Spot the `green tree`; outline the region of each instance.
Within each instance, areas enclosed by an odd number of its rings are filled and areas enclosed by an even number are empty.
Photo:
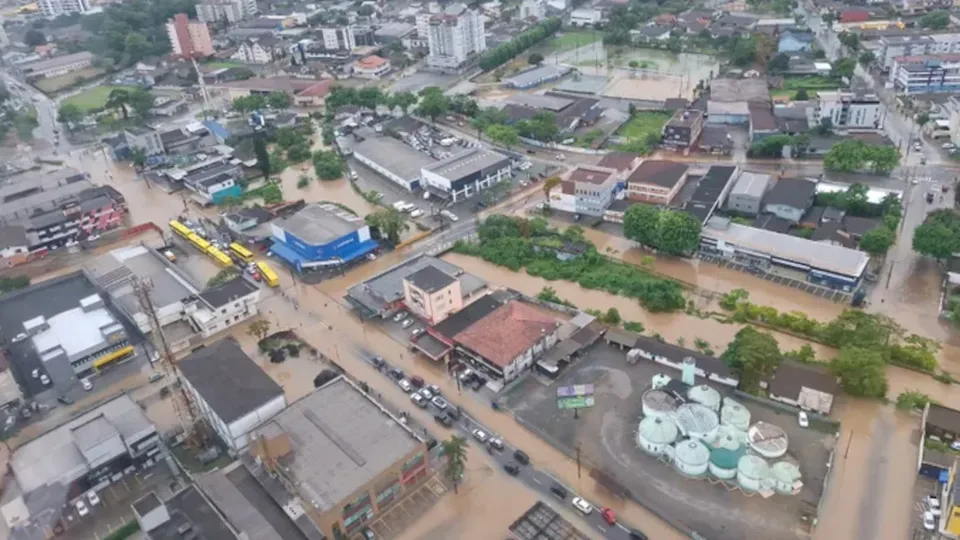
[[[726,365],[740,376],[740,388],[746,392],[755,394],[760,391],[760,382],[767,380],[772,376],[782,357],[777,342],[771,334],[759,331],[749,325],[743,327],[735,336],[721,356]]]
[[[809,95],[806,89],[805,88],[801,88],[796,92],[795,96],[795,100],[800,101],[804,101],[809,99]]]
[[[940,30],[947,28],[950,22],[950,17],[948,11],[939,10],[925,14],[920,20],[920,26],[927,29]]]
[[[551,176],[544,180],[543,189],[546,199],[549,200],[551,191],[561,184],[562,179],[557,176]]]
[[[269,178],[271,170],[270,157],[264,138],[260,136],[255,136],[253,140],[253,145],[254,151],[257,161],[257,166],[265,180]]]
[[[264,109],[267,103],[265,97],[261,94],[252,94],[247,96],[242,96],[234,99],[231,104],[232,109],[236,111],[244,114]]]
[[[871,51],[865,51],[860,54],[858,59],[860,64],[864,66],[870,66],[876,59],[876,55]]]
[[[86,115],[80,107],[72,103],[68,102],[61,105],[58,110],[58,121],[67,125],[67,129],[72,129],[73,125],[79,123]]]
[[[284,110],[290,108],[293,104],[293,99],[287,92],[270,92],[266,97],[266,102],[269,107],[279,110]]]
[[[146,151],[140,147],[136,147],[131,150],[131,160],[137,170],[141,170],[145,165],[147,160],[147,156]]]
[[[960,252],[960,214],[950,209],[940,209],[929,213],[922,224],[915,229],[912,241],[913,250],[924,255],[933,257],[939,261],[950,258],[955,252]]]
[[[23,40],[24,44],[30,47],[34,47],[46,44],[46,38],[43,32],[39,30],[31,28],[32,29],[27,30],[24,36]]]
[[[128,90],[120,88],[116,88],[111,90],[106,101],[105,106],[106,108],[120,111],[124,120],[128,119],[127,105],[129,104],[129,100],[130,94]]]
[[[860,47],[860,41],[859,34],[845,31],[840,33],[837,37],[840,42],[845,46],[849,48],[854,51],[857,51]]]
[[[237,267],[228,267],[221,270],[215,275],[207,281],[206,287],[209,288],[221,285],[237,277],[240,273]]]
[[[436,87],[431,87],[424,89],[421,93],[421,100],[417,108],[417,114],[429,117],[433,122],[438,117],[448,112],[450,104],[446,96],[443,95],[443,91]]]
[[[441,451],[440,455],[447,459],[444,474],[453,484],[455,495],[458,491],[458,486],[463,476],[467,459],[467,441],[462,437],[454,435],[451,438],[441,443]]]
[[[539,53],[531,53],[528,58],[528,63],[532,65],[538,65],[542,64],[544,60],[544,56]]]
[[[780,53],[772,57],[767,64],[767,68],[770,73],[782,73],[788,70],[790,61],[788,54]]]
[[[520,138],[517,130],[509,126],[501,125],[491,125],[487,130],[488,138],[492,141],[509,149],[520,144]]]
[[[657,249],[673,255],[686,255],[696,250],[700,242],[701,222],[691,214],[685,211],[665,210],[660,213],[657,231]]]
[[[798,350],[785,352],[783,357],[789,358],[802,363],[814,363],[817,361],[814,349],[809,343],[805,343]]]
[[[845,391],[853,396],[864,397],[882,398],[886,395],[888,388],[885,363],[881,353],[875,350],[852,347],[844,347],[834,358],[831,363],[831,368],[840,379],[841,384]]]
[[[309,146],[306,142],[302,142],[289,147],[286,151],[286,158],[291,163],[299,163],[309,159],[311,159],[311,151]]]
[[[128,62],[133,63],[137,62],[150,55],[152,50],[152,47],[145,36],[142,33],[134,31],[127,34],[124,41],[124,49]]]
[[[417,96],[409,92],[398,92],[391,95],[389,104],[391,107],[395,107],[399,106],[405,113],[409,107],[417,102],[418,100]]]
[[[154,104],[154,98],[150,92],[143,88],[136,88],[128,93],[127,102],[140,119],[145,119],[149,116]]]
[[[256,338],[259,342],[266,338],[270,331],[271,323],[265,319],[258,319],[250,324],[247,330],[247,334]]]
[[[924,111],[917,114],[915,118],[917,124],[921,127],[925,126],[930,120],[930,116],[929,113]]]
[[[477,132],[478,141],[482,141],[483,133],[492,125],[487,117],[483,115],[479,115],[471,120],[471,125]]]
[[[866,232],[862,237],[860,243],[860,248],[865,251],[874,255],[881,255],[887,252],[895,241],[895,232],[885,226],[879,226]]]
[[[407,215],[398,211],[392,207],[385,207],[365,216],[365,221],[369,226],[377,229],[381,235],[394,245],[400,244],[400,235],[405,231],[409,229],[409,224],[407,221]]]
[[[19,139],[26,141],[32,140],[34,129],[39,125],[37,118],[36,113],[32,111],[26,111],[18,114],[13,118],[13,126]]]
[[[856,65],[856,60],[850,57],[843,57],[834,62],[831,67],[831,75],[836,78],[844,77],[849,79],[853,77]]]
[[[533,117],[528,120],[522,120],[516,124],[518,133],[522,136],[545,142],[550,142],[556,139],[559,131],[555,114],[548,111],[542,111],[536,113]]]
[[[313,155],[312,159],[316,175],[321,180],[333,180],[342,177],[343,173],[343,161],[335,151],[317,150]]]

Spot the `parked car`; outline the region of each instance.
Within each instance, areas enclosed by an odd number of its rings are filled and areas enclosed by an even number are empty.
[[[459,380],[463,383],[469,383],[475,376],[474,372],[470,368],[466,368],[459,376]]]
[[[430,390],[426,388],[421,388],[420,392],[419,392],[427,401],[432,400],[433,396],[432,392],[430,392]]]
[[[475,429],[471,432],[474,438],[481,443],[485,443],[489,437],[483,430],[479,429]]]
[[[162,373],[157,372],[150,375],[149,379],[148,377],[148,383],[152,383],[156,382],[160,380],[164,377],[164,374]]]
[[[941,514],[941,510],[939,500],[937,496],[933,495],[928,495],[924,501],[927,510],[931,512],[935,517],[939,517]]]
[[[451,427],[453,424],[453,420],[447,415],[443,413],[438,414],[434,415],[434,420],[438,423],[446,427]]]
[[[57,401],[62,404],[65,405],[70,405],[74,403],[74,400],[67,396],[63,395],[57,397]]]
[[[578,510],[585,515],[588,515],[592,513],[593,509],[592,505],[584,499],[580,497],[575,497],[572,501],[573,506]]]
[[[517,476],[520,471],[519,467],[513,463],[508,463],[502,466],[506,472],[512,476]]]
[[[925,511],[923,514],[923,525],[925,530],[932,531],[936,529],[936,522],[935,517],[933,513],[929,511]]]
[[[41,374],[40,378],[40,382],[45,386],[47,386],[51,384],[51,380],[49,378],[46,374]]]
[[[74,504],[78,515],[82,517],[89,515],[89,510],[84,502],[81,500]]]
[[[441,391],[439,387],[435,384],[431,384],[426,386],[427,389],[431,391],[431,393],[435,396],[439,396],[441,395]]]
[[[430,402],[438,409],[442,411],[447,409],[448,403],[440,396],[434,396]]]
[[[495,437],[490,439],[488,444],[492,447],[499,451],[502,451],[504,447],[503,439],[499,437]]]
[[[385,364],[385,362],[383,358],[379,356],[374,356],[370,361],[372,365],[373,365],[379,369],[381,369]]]
[[[529,456],[524,452],[520,450],[515,450],[514,454],[514,458],[519,464],[524,465],[529,464],[530,460]]]
[[[411,336],[415,338],[422,334],[425,330],[422,328],[416,328],[411,332]]]
[[[407,313],[404,311],[400,311],[393,317],[393,321],[395,322],[399,322],[403,320],[407,317]]]
[[[95,506],[100,504],[100,499],[96,492],[91,490],[86,494],[88,502],[89,502],[90,506]]]
[[[629,536],[630,540],[649,540],[647,536],[643,533],[636,529],[629,529]]]
[[[86,391],[89,391],[93,389],[93,385],[89,378],[84,378],[80,380],[82,388]]]
[[[413,319],[409,318],[408,318],[401,323],[401,327],[405,329],[408,328],[414,324],[414,323]]]
[[[414,404],[421,408],[426,408],[428,401],[419,393],[414,393],[409,396],[414,403]]]
[[[397,383],[400,388],[406,392],[410,392],[413,388],[409,381],[405,379],[400,379]]]
[[[798,424],[802,427],[806,428],[809,427],[809,419],[807,413],[804,411],[798,411]]]
[[[404,372],[398,368],[394,368],[387,372],[387,376],[395,381],[399,381],[404,378]]]
[[[565,487],[555,482],[550,488],[551,492],[562,500],[565,499],[568,493]]]
[[[615,514],[613,510],[609,508],[602,508],[601,515],[605,522],[609,525],[616,525],[616,518]]]

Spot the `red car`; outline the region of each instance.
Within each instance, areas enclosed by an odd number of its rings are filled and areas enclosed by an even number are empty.
[[[603,508],[601,511],[601,515],[605,522],[610,525],[616,525],[616,518],[615,514],[611,509],[607,508]]]

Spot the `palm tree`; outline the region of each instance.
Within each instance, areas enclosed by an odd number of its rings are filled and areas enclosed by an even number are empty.
[[[129,93],[127,90],[120,88],[114,88],[110,93],[105,104],[106,108],[116,109],[120,110],[123,116],[124,120],[128,119],[128,113],[126,106],[129,101]]]
[[[463,475],[467,458],[466,454],[467,446],[467,442],[465,438],[454,435],[448,440],[441,443],[441,456],[447,457],[447,462],[444,475],[453,482],[454,492],[457,493],[459,482]]]

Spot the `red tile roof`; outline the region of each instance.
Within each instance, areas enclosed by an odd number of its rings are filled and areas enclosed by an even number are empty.
[[[371,69],[379,67],[383,65],[386,61],[385,59],[376,55],[371,55],[364,58],[360,59],[356,61],[356,66],[360,68]]]
[[[514,300],[500,307],[455,336],[455,341],[477,353],[497,366],[506,367],[514,359],[535,345],[544,335],[548,335],[554,331],[558,323],[555,319],[544,314],[532,306]]]
[[[871,16],[870,12],[863,10],[850,10],[842,12],[839,16],[839,21],[842,23],[847,23],[864,22],[870,20]]]

